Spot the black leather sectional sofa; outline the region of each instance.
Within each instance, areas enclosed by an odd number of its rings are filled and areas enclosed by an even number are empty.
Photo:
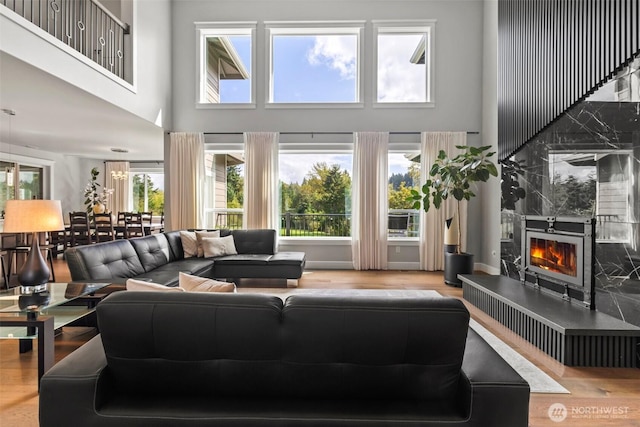
[[[129,291],[113,293],[96,307],[101,334],[57,364],[42,377],[39,404],[40,427],[73,426],[292,426],[423,426],[527,427],[528,421],[529,386],[476,332],[468,328],[469,314],[460,300],[449,298],[383,298],[342,296],[292,295],[284,302],[278,297],[261,294],[159,293]]]
[[[179,272],[211,278],[229,279],[248,278],[265,278],[298,279],[302,275],[306,261],[304,252],[276,252],[276,231],[271,229],[258,229],[254,230],[219,230],[222,237],[232,235],[238,253],[213,258],[193,257],[185,258],[180,232],[174,231],[125,240],[118,240],[70,248],[65,251],[65,255],[73,281],[96,282],[108,282],[116,284],[124,284],[128,278],[133,278],[171,286],[177,286]]]

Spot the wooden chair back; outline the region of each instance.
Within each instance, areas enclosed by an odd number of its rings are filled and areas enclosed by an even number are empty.
[[[76,211],[74,212],[69,212],[70,236],[70,246],[87,245],[92,243],[88,214],[84,211]]]
[[[96,242],[101,242],[115,240],[115,232],[113,224],[113,219],[111,213],[97,213],[93,215],[93,222],[95,230],[95,236]]]
[[[140,212],[141,216],[141,220],[144,228],[145,234],[151,234],[151,227],[153,220],[153,214],[152,210],[147,212]]]
[[[128,238],[144,236],[144,227],[142,221],[142,217],[141,213],[125,213],[125,238],[130,239]]]

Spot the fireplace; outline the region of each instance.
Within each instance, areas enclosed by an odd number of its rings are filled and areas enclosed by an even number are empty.
[[[595,309],[593,294],[594,290],[593,267],[595,236],[595,220],[591,218],[522,216],[522,244],[520,276],[522,283],[563,298],[564,299],[591,309]]]

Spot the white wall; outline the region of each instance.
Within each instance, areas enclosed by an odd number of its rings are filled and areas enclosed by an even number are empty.
[[[207,1],[177,0],[173,2],[173,131],[228,132],[256,131],[305,132],[359,131],[482,131],[483,2],[478,0],[386,0],[325,0],[321,1],[301,0],[278,0],[274,1],[246,0]],[[264,21],[311,21],[351,20],[366,20],[364,36],[365,50],[363,73],[365,93],[364,108],[349,109],[303,108],[281,109],[265,108],[266,91],[265,84],[266,57]],[[417,19],[436,19],[434,87],[435,108],[372,108],[373,71],[372,44],[373,32],[371,20],[413,20]],[[257,56],[256,62],[257,104],[256,109],[196,109],[196,35],[194,22],[214,22],[237,21],[258,21],[256,36]],[[340,267],[351,265],[350,248],[344,244],[328,245],[300,245],[282,241],[279,250],[304,250],[307,254],[310,266]],[[418,267],[417,245],[399,246],[399,253],[392,243],[389,250],[390,264],[399,268]],[[469,238],[468,250],[477,253],[482,250],[481,238]],[[469,217],[476,218],[482,215],[482,202],[471,204]],[[481,136],[470,136],[469,143],[475,145],[486,144]],[[165,148],[165,164],[168,164],[167,152]]]
[[[204,1],[178,0],[173,3],[173,81],[174,131],[200,131],[223,132],[272,130],[283,131],[355,131],[360,130],[405,131],[424,130],[479,131],[481,124],[482,22],[482,1],[448,1],[412,0],[380,1],[344,0],[282,0],[272,1],[248,0]],[[370,99],[365,99],[365,109],[264,109],[266,61],[264,21],[283,20],[367,20],[364,38],[366,55],[363,67],[365,94],[370,96],[373,85],[371,42],[373,35],[371,20],[388,20],[392,19],[437,19],[435,42],[435,95],[436,107],[431,109],[411,108],[372,108]],[[258,21],[257,38],[257,108],[249,110],[214,110],[196,109],[196,35],[194,25],[195,21]]]

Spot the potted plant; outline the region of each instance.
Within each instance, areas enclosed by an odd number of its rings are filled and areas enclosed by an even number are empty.
[[[84,191],[86,210],[89,215],[93,215],[93,213],[104,213],[106,209],[106,205],[109,196],[113,193],[113,189],[104,188],[101,192],[97,191],[100,185],[97,181],[99,173],[98,169],[94,167],[91,171],[91,178],[89,179]]]
[[[413,209],[423,209],[427,213],[432,206],[438,210],[444,201],[452,196],[456,201],[456,213],[453,217],[446,220],[447,236],[444,242],[448,249],[445,253],[445,283],[456,286],[461,286],[461,281],[457,278],[457,274],[469,274],[473,272],[473,254],[461,253],[461,235],[458,223],[460,216],[460,201],[469,200],[476,195],[473,191],[473,185],[478,182],[487,182],[491,176],[498,176],[497,166],[489,159],[496,153],[488,151],[492,146],[475,147],[471,146],[455,146],[461,151],[453,157],[449,157],[444,150],[440,150],[437,158],[431,167],[429,173],[429,177],[420,190],[413,189],[409,198],[413,203]]]

